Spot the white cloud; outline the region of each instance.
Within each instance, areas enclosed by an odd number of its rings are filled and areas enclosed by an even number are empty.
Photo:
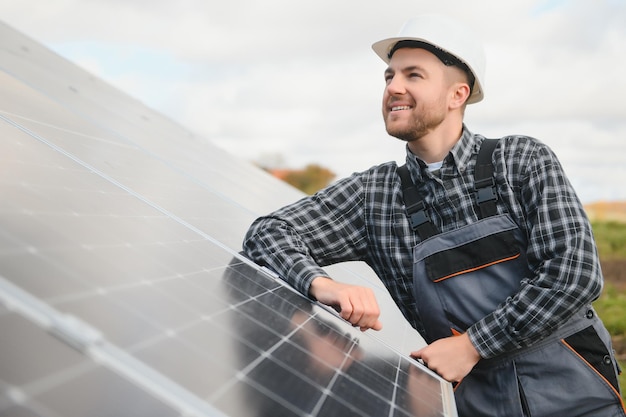
[[[323,164],[342,176],[387,160],[404,158],[404,143],[386,136],[380,114],[383,63],[371,52],[370,43],[396,33],[405,17],[424,12],[446,12],[471,23],[485,41],[488,59],[486,100],[468,109],[467,122],[471,130],[492,136],[516,133],[533,135],[553,146],[584,201],[599,199],[626,199],[626,188],[608,171],[626,168],[626,108],[620,100],[626,95],[626,81],[621,74],[626,66],[626,57],[622,52],[626,39],[626,2],[611,0],[524,0],[483,2],[391,0],[384,2],[364,2],[357,0],[307,2],[234,0],[228,2],[120,0],[57,0],[43,3],[30,0],[3,0],[0,11],[5,22],[59,51],[139,99],[228,150],[250,160],[269,153],[282,153],[288,165],[297,166],[312,162]]]

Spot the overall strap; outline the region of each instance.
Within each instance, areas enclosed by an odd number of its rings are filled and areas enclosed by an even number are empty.
[[[398,173],[401,179],[402,185],[402,190],[406,209],[410,224],[413,230],[417,233],[422,241],[437,234],[437,230],[426,213],[425,206],[423,199],[418,192],[411,178],[408,168],[406,164],[398,167]]]
[[[474,175],[474,185],[477,203],[480,210],[479,217],[484,218],[498,214],[497,213],[496,203],[497,199],[497,195],[494,176],[494,167],[492,163],[492,155],[498,143],[498,139],[485,139],[481,145],[477,159]],[[406,164],[398,167],[398,173],[400,177],[402,185],[402,189],[406,210],[412,229],[417,233],[421,240],[424,240],[439,233],[427,214],[426,209],[422,196],[418,193],[417,189],[412,180],[408,168]]]
[[[497,199],[497,194],[494,176],[494,167],[492,161],[492,155],[498,143],[498,139],[484,139],[480,148],[474,172],[474,186],[476,197],[476,201],[480,210],[479,217],[484,218],[498,214],[497,213],[496,203]]]

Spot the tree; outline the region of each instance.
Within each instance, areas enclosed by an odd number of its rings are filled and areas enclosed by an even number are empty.
[[[288,170],[283,173],[283,180],[304,192],[310,195],[325,187],[335,178],[335,174],[328,169],[316,164],[309,164],[304,169],[298,170]]]

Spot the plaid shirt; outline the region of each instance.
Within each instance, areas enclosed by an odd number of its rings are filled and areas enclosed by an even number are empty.
[[[553,152],[541,142],[525,136],[509,136],[501,139],[493,155],[498,193],[498,212],[508,213],[528,238],[527,257],[533,276],[520,277],[520,292],[505,301],[494,311],[468,329],[468,335],[483,358],[488,358],[529,345],[547,335],[581,308],[598,297],[602,288],[602,277],[592,231],[581,204]],[[341,180],[312,196],[304,198],[254,222],[244,241],[244,250],[251,259],[272,269],[306,296],[313,277],[329,275],[320,267],[344,261],[365,261],[377,274],[408,321],[417,329],[421,328],[413,294],[412,249],[421,241],[408,224],[396,163],[389,162]],[[473,174],[478,150],[484,137],[472,134],[465,127],[462,136],[451,150],[438,173],[430,173],[425,164],[407,149],[407,164],[412,177],[422,194],[431,220],[439,231],[448,231],[478,220],[473,187]]]

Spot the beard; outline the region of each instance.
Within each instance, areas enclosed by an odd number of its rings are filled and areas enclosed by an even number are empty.
[[[388,134],[401,140],[408,142],[416,141],[423,137],[440,125],[445,119],[445,112],[434,106],[427,110],[423,105],[421,108],[413,108],[411,112],[410,119],[403,121],[393,120],[394,116],[392,112],[386,110],[384,116],[385,126]]]

